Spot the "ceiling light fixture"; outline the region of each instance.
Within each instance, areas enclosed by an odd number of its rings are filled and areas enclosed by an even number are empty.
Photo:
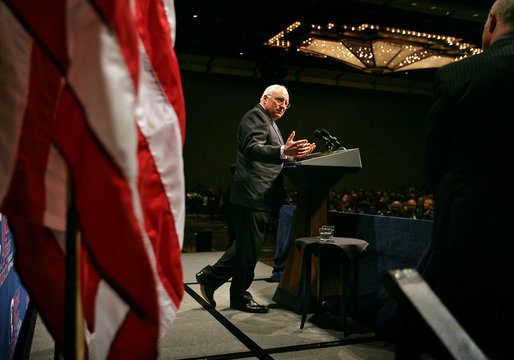
[[[307,55],[337,60],[368,73],[375,73],[384,74],[393,72],[431,68],[436,68],[481,52],[479,48],[454,37],[426,33],[396,28],[365,24],[358,26],[340,26],[330,23],[326,26],[322,26],[295,22],[268,40],[265,45],[282,48],[288,50],[295,50]]]

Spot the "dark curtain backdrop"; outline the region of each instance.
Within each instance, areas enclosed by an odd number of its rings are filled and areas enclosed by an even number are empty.
[[[306,138],[312,141],[317,141],[312,134],[315,129],[325,128],[339,139],[346,148],[360,148],[363,167],[359,174],[347,174],[336,186],[336,190],[358,188],[382,190],[411,186],[423,189],[426,185],[421,164],[424,133],[427,126],[427,116],[432,100],[430,96],[406,94],[294,82],[282,82],[288,87],[292,106],[278,123],[285,140],[292,130],[296,130],[296,139]],[[183,71],[182,75],[183,87],[186,104],[186,136],[184,155],[186,186],[188,190],[201,186],[215,190],[228,188],[232,177],[230,165],[235,163],[237,126],[243,114],[257,103],[265,87],[275,82],[262,79]]]

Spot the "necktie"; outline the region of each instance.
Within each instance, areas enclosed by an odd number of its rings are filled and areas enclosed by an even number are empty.
[[[275,131],[278,136],[280,144],[280,145],[284,145],[283,138],[279,129],[276,125],[274,121],[272,121],[272,125]]]

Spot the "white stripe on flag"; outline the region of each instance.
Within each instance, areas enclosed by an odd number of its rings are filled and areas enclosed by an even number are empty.
[[[163,0],[163,5],[166,13],[166,17],[167,17],[170,29],[170,33],[172,41],[172,46],[173,48],[175,44],[176,30],[176,18],[174,5],[174,1],[172,0]]]
[[[83,106],[89,124],[102,144],[107,150],[129,181],[134,181],[137,173],[137,135],[134,117],[135,103],[135,92],[131,77],[113,32],[104,25],[88,1],[78,0],[67,0],[67,28],[70,65],[68,76],[69,83],[74,90]]]
[[[105,359],[108,357],[112,341],[115,337],[118,330],[122,324],[130,308],[126,304],[110,286],[105,281],[101,280],[98,286],[98,290],[95,305],[95,339],[94,343],[96,352],[96,359]]]
[[[36,202],[36,222],[33,229],[47,233],[40,225],[50,227],[63,250],[66,225],[66,191],[68,168],[60,152],[49,141],[54,141],[69,161],[74,174],[85,176],[89,181],[80,183],[81,177],[75,179],[82,189],[76,193],[83,199],[76,204],[81,210],[84,233],[98,235],[83,238],[89,246],[94,245],[96,259],[103,259],[97,271],[108,271],[111,280],[121,284],[108,285],[105,279],[100,281],[95,302],[95,319],[97,358],[105,359],[112,353],[141,349],[141,344],[131,342],[128,324],[139,321],[149,326],[147,334],[156,335],[157,316],[152,286],[156,287],[159,310],[159,332],[161,336],[175,317],[183,292],[180,264],[180,250],[176,245],[182,246],[185,216],[184,186],[182,150],[183,101],[179,75],[161,71],[171,64],[177,73],[174,55],[167,62],[158,62],[160,78],[168,92],[164,92],[140,43],[139,79],[135,79],[137,59],[134,51],[135,37],[127,39],[116,32],[135,31],[130,13],[113,17],[108,6],[97,11],[106,10],[106,24],[88,0],[66,0],[66,12],[55,29],[32,19],[36,11],[18,9],[22,20],[39,34],[38,40],[47,52],[34,52],[40,56],[31,58],[32,40],[4,4],[0,1],[0,32],[3,36],[0,42],[0,83],[10,85],[0,87],[0,117],[9,121],[0,128],[0,205],[7,193],[16,162],[18,144],[24,119],[45,127],[45,121],[56,128],[54,132],[37,132],[37,127],[30,126],[23,128],[29,135],[43,133],[43,154],[49,151],[46,164],[44,156],[30,158],[34,153],[27,142],[20,143],[32,162],[38,165],[34,172],[42,178],[30,176],[31,183],[38,190],[44,179],[44,191],[39,190],[26,200],[29,209],[32,201]],[[148,145],[152,157],[162,183],[169,207],[149,207],[140,197],[136,180],[138,174],[137,133],[136,118]],[[172,244],[175,253],[167,258],[154,249],[143,223],[149,208],[156,220],[164,213],[168,219],[172,211],[175,226],[155,235],[157,246]],[[101,238],[106,231],[96,233],[91,229],[111,229],[108,216],[102,216],[102,227],[94,216],[95,205],[101,206],[104,185],[112,195],[108,204],[124,204],[108,214],[122,214],[112,228],[126,229],[120,241],[115,237]],[[123,250],[140,264],[131,268],[122,261],[114,268],[101,252],[103,247],[116,250],[118,259],[123,259]],[[72,91],[67,86],[58,104],[56,91],[46,100],[43,90],[50,78],[54,91],[61,76],[65,77]],[[65,48],[54,32],[66,18],[66,39],[70,67],[63,57],[54,56]],[[175,15],[173,1],[165,0],[164,4],[172,40],[175,38]],[[73,147],[81,141],[67,142],[68,130],[82,130],[86,147]],[[38,293],[39,299],[46,299],[46,293],[37,286],[38,272],[29,267],[27,276]],[[29,105],[29,76],[48,72],[30,72],[33,64],[36,69],[51,69],[50,76],[34,77]],[[104,164],[97,184],[88,176],[96,173],[90,164]],[[45,116],[34,116],[38,111],[24,113],[28,105],[45,107]],[[181,96],[176,112],[168,98],[176,89]],[[49,61],[51,57],[63,63],[53,64],[69,71],[66,75],[57,73]],[[48,317],[62,342],[62,327],[54,324],[58,317],[53,314]],[[137,273],[146,273],[143,282],[133,286]],[[132,301],[139,306],[139,313],[133,312],[128,305]],[[31,244],[29,232],[25,232],[23,245]],[[104,149],[122,172],[105,158]],[[126,185],[130,188],[132,206],[127,205],[128,196]],[[16,197],[12,197],[9,210],[16,209]],[[152,341],[147,339],[144,350],[147,355]],[[85,204],[89,194],[95,195],[93,203]],[[25,168],[15,174],[19,178],[29,171]],[[18,186],[15,191],[24,195],[24,186]],[[134,233],[134,220],[139,228],[140,236]],[[40,261],[40,269],[50,269],[45,262]],[[137,104],[134,83],[139,83]],[[102,185],[90,191],[87,184]],[[62,278],[57,275],[55,285],[60,286]],[[56,247],[52,247],[53,255],[61,255]],[[89,128],[85,128],[82,115],[86,117]],[[96,139],[90,137],[89,127],[95,133]],[[95,162],[80,162],[91,158],[93,153]],[[72,141],[78,133],[70,131]],[[118,347],[111,349],[114,340]],[[79,152],[87,147],[87,154]],[[27,259],[26,251],[19,251]],[[57,109],[52,116],[52,109],[57,105]],[[59,10],[59,3],[52,10]],[[44,310],[55,310],[47,306]]]
[[[171,202],[170,192],[175,191],[182,191],[182,171],[181,142],[180,131],[175,130],[178,125],[177,117],[158,84],[154,76],[143,46],[140,44],[141,53],[138,103],[136,112],[137,124],[147,140],[166,192],[169,201]],[[160,333],[162,337],[174,319],[178,310],[160,281],[157,273],[155,272],[160,313]],[[175,220],[176,226],[181,226],[177,219],[182,223],[182,227],[177,227],[177,232],[183,233],[183,217],[180,213],[181,209],[176,209],[170,204]],[[149,242],[152,261],[155,261],[154,250]],[[175,149],[178,143],[180,149]],[[176,173],[169,174],[170,170]],[[165,238],[168,242],[170,239]]]
[[[136,213],[143,238],[147,238],[142,226],[143,221],[139,203],[139,198],[136,185],[137,165],[137,131],[134,117],[135,105],[135,95],[131,77],[113,32],[106,28],[88,2],[80,0],[68,0],[68,41],[70,62],[69,81],[83,105],[88,123],[99,139],[101,144],[110,154],[115,162],[122,170],[132,193],[133,209]],[[105,281],[101,280],[99,286],[95,303],[95,347],[98,359],[105,359],[109,356],[110,348],[130,308]],[[150,256],[153,274],[156,261]],[[88,73],[84,75],[84,69],[88,69]]]
[[[155,77],[148,59],[144,53],[144,47],[139,45],[142,53],[138,101],[136,116],[138,125],[147,140],[162,181],[173,215],[180,246],[182,246],[185,217],[185,193],[183,173],[182,146],[181,133],[177,115],[161,88],[158,81]]]
[[[0,33],[2,37],[0,45],[0,117],[2,124],[0,131],[0,206],[7,192],[9,184],[13,173],[16,160],[18,146],[27,100],[29,81],[32,39],[14,17],[4,2],[0,2]]]
[[[54,145],[51,145],[48,157],[47,168],[45,174],[45,209],[43,215],[43,223],[46,227],[61,231],[66,231],[67,192],[68,178],[68,169],[64,159]]]

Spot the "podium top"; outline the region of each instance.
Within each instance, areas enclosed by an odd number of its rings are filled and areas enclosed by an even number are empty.
[[[337,150],[329,152],[319,153],[314,153],[309,155],[305,158],[301,160],[298,160],[293,164],[290,165],[297,166],[337,167],[362,168],[362,164],[360,156],[360,152],[358,148],[350,149]]]
[[[301,188],[307,189],[315,187],[318,188],[329,188],[335,185],[344,174],[359,172],[362,167],[359,148],[338,150],[330,152],[311,154],[305,158],[289,164],[284,164],[284,173],[290,179],[292,183]]]

